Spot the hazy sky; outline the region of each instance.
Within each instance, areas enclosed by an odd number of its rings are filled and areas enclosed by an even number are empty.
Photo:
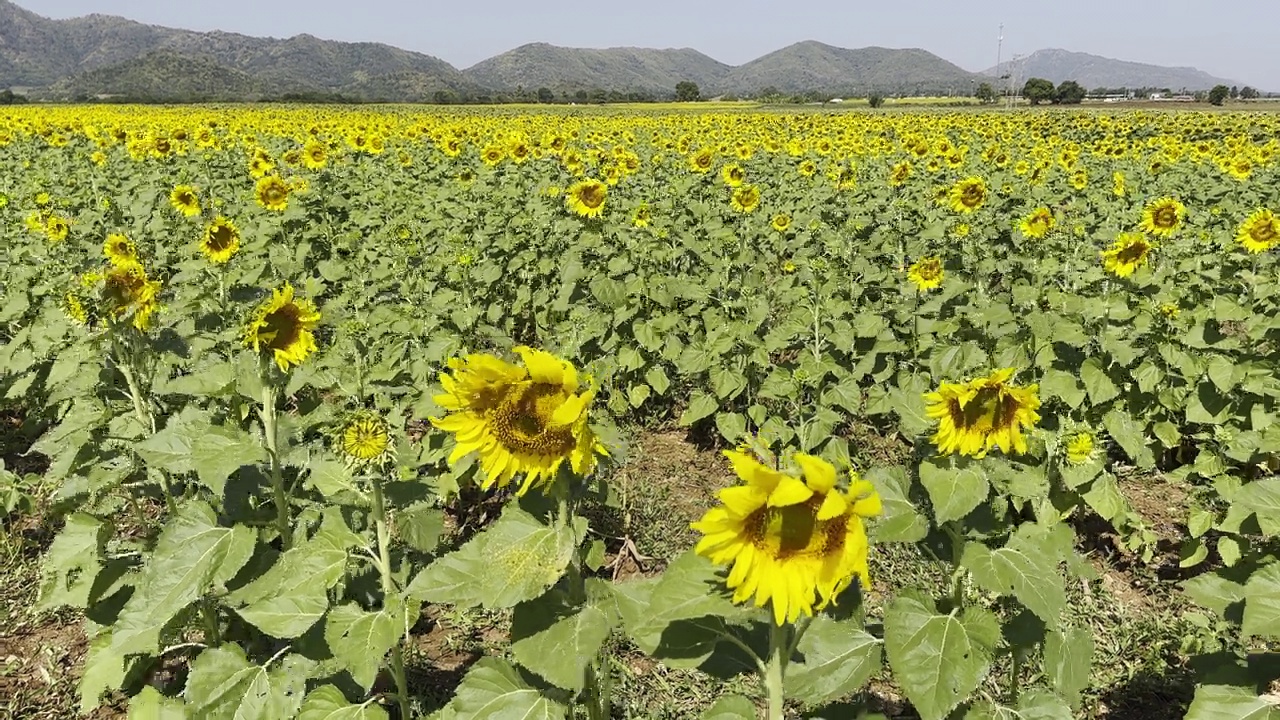
[[[800,40],[812,39],[843,47],[922,47],[972,72],[995,65],[997,27],[1004,22],[1004,58],[1050,46],[1152,64],[1189,66],[1270,91],[1280,91],[1280,45],[1274,38],[1280,23],[1280,0],[969,0],[815,0],[784,2],[757,0],[503,0],[217,0],[17,0],[20,5],[45,16],[63,18],[96,12],[123,16],[142,22],[200,30],[219,30],[278,37],[307,33],[328,39],[383,42],[437,56],[461,68],[530,41],[582,47],[692,47],[723,62],[736,65]]]

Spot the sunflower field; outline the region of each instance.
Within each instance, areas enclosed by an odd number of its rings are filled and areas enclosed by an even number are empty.
[[[885,693],[901,698],[902,718],[1103,718],[1096,659],[1109,639],[1092,630],[1078,603],[1100,587],[1098,535],[1136,567],[1174,557],[1157,593],[1186,602],[1190,636],[1174,654],[1191,690],[1177,712],[1190,720],[1280,719],[1280,114],[1172,112],[706,112],[229,108],[29,107],[0,111],[0,405],[7,422],[0,482],[7,528],[37,513],[53,538],[42,547],[35,611],[75,616],[87,639],[73,708],[139,718],[356,720],[659,717],[654,705],[626,703],[622,656],[660,679],[685,672],[713,694],[666,718],[883,718]],[[732,479],[704,496],[669,498],[650,508],[623,476],[646,456],[641,431],[678,430]],[[499,632],[436,694],[419,690],[435,666],[417,650],[443,616],[493,617]],[[692,538],[661,561],[641,556],[629,518],[673,515],[677,506],[697,509],[681,526]],[[1128,491],[1146,478],[1177,483],[1188,495],[1170,542]],[[905,582],[886,560],[906,552],[933,582]]]

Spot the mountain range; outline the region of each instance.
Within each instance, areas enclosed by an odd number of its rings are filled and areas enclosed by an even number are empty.
[[[691,49],[608,48],[602,49],[568,48],[539,43],[524,45],[461,70],[438,58],[377,43],[348,43],[301,35],[286,39],[262,38],[218,31],[200,32],[147,25],[115,16],[97,15],[58,20],[43,17],[6,0],[0,0],[0,88],[10,87],[47,99],[66,99],[120,96],[158,100],[247,100],[298,94],[336,94],[361,100],[419,101],[532,95],[543,87],[558,96],[612,93],[654,98],[671,97],[678,82],[693,81],[706,97],[729,94],[753,96],[769,90],[784,94],[863,95],[872,92],[914,94],[970,94],[977,83],[991,81],[993,73],[972,73],[922,49],[842,48],[813,41],[796,43],[736,67]],[[1020,77],[1041,76],[1057,82],[1071,78],[1088,87],[1162,87],[1197,90],[1228,82],[1191,68],[1169,68],[1125,62],[1058,50],[1041,51],[1001,68]]]

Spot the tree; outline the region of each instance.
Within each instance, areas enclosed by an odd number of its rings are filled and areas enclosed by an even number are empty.
[[[868,97],[868,103],[871,108],[878,108],[882,106],[884,102],[884,96],[877,92],[872,92]]]
[[[700,97],[700,92],[696,83],[689,81],[681,81],[675,87],[677,102],[690,102],[697,101]]]
[[[1248,100],[1257,99],[1259,95],[1258,91],[1250,86],[1246,86],[1240,89],[1239,98],[1243,100]]]
[[[13,93],[10,89],[6,89],[0,92],[0,105],[4,105],[23,104],[27,102],[27,98],[25,96]]]
[[[1236,99],[1239,97],[1240,93],[1238,86],[1231,86],[1229,95],[1231,99]]]
[[[1086,96],[1086,91],[1080,84],[1073,80],[1063,81],[1056,89],[1054,101],[1059,104],[1080,104]]]
[[[1026,81],[1022,90],[1022,95],[1034,106],[1046,101],[1052,101],[1055,97],[1055,88],[1053,83],[1047,79],[1039,78],[1031,78]]]
[[[997,97],[994,89],[990,83],[984,82],[978,85],[974,93],[974,97],[982,104],[991,104],[996,102]]]
[[[548,104],[554,102],[555,97],[553,91],[546,87],[541,87],[536,91],[537,98],[539,103]]]
[[[1217,85],[1210,90],[1208,98],[1211,104],[1217,106],[1223,105],[1230,93],[1230,89],[1224,85]]]

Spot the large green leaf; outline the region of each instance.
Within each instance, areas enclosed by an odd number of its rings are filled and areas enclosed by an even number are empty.
[[[297,720],[388,720],[387,712],[375,702],[377,697],[358,705],[349,703],[338,688],[332,685],[323,685],[309,692],[302,704]]]
[[[466,607],[507,608],[539,596],[562,576],[576,546],[577,540],[585,535],[585,521],[576,518],[574,528],[546,526],[512,502],[493,526],[475,536],[458,550],[436,560],[414,578],[405,591],[409,597],[436,603],[450,603]]]
[[[211,720],[275,720],[294,717],[301,705],[307,682],[316,663],[300,656],[288,656],[279,666],[270,669],[249,662],[242,648],[233,643],[205,650],[192,663],[183,695],[193,717]]]
[[[979,463],[962,459],[953,463],[951,458],[934,457],[922,462],[919,467],[920,480],[928,493],[934,508],[935,518],[938,523],[964,518],[986,499],[990,491],[990,484]]]
[[[701,715],[701,720],[757,720],[756,706],[749,698],[739,695],[726,695],[721,697]]]
[[[884,622],[887,657],[895,678],[924,720],[942,720],[977,688],[989,669],[998,631],[992,632],[993,619],[970,607],[960,616],[938,614],[932,605],[910,597],[897,597],[886,610]]]
[[[358,684],[367,691],[371,688],[378,672],[388,651],[395,645],[404,629],[403,609],[394,603],[377,612],[366,612],[353,603],[330,609],[324,628],[325,639],[333,655],[347,670]]]
[[[1195,694],[1184,720],[1280,720],[1280,701],[1273,697],[1269,698],[1260,697],[1249,688],[1219,685],[1205,685],[1196,688]]]
[[[1052,631],[1047,634],[1044,647],[1044,662],[1045,672],[1054,688],[1073,707],[1079,707],[1081,691],[1088,685],[1094,645],[1092,634],[1088,628],[1071,628]]]
[[[452,720],[564,720],[567,716],[567,708],[529,685],[516,668],[500,659],[485,657],[472,666],[455,692],[454,698],[447,707],[444,716]]]
[[[228,582],[250,558],[255,548],[256,532],[240,524],[230,528],[219,526],[213,509],[203,502],[190,501],[169,519],[143,571],[136,590],[126,603],[112,629],[112,650],[121,655],[158,652],[159,630],[179,612],[214,586]]]
[[[871,534],[876,542],[901,542],[914,543],[923,539],[928,535],[929,523],[907,496],[911,483],[902,467],[874,467],[864,475],[864,479],[872,483],[882,500],[883,514],[871,524]]]
[[[128,711],[128,720],[184,720],[188,717],[187,710],[182,699],[164,696],[154,686],[146,685],[140,693],[129,700]]]
[[[1101,361],[1096,357],[1090,357],[1081,365],[1080,376],[1090,401],[1095,407],[1103,404],[1119,395],[1119,391],[1115,384],[1108,375]]]
[[[992,550],[977,542],[966,543],[960,563],[972,572],[975,580],[981,587],[998,595],[1012,595],[1033,612],[1050,627],[1056,626],[1060,615],[1066,604],[1066,596],[1063,578],[1058,571],[1056,554],[1042,545],[1032,526],[1023,526],[1002,549]]]
[[[586,581],[586,603],[574,605],[564,590],[554,589],[540,597],[517,605],[513,614],[511,632],[513,657],[524,667],[560,687],[576,691],[581,690],[584,684],[584,670],[596,656],[608,637],[616,620],[616,602],[607,583],[593,578]]]
[[[1280,478],[1271,478],[1247,483],[1232,496],[1232,512],[1255,513],[1260,529],[1268,536],[1280,536]]]
[[[101,559],[106,541],[111,533],[111,526],[96,517],[83,513],[75,513],[68,516],[64,527],[52,543],[44,559],[38,606],[45,611],[64,606],[84,608],[88,605],[93,584],[102,568]]]
[[[826,703],[859,690],[881,666],[881,654],[880,641],[852,621],[839,622],[824,616],[817,616],[797,647],[803,661],[794,660],[788,667],[785,677],[786,696],[813,706]]]
[[[227,597],[226,602],[236,608],[238,614],[261,631],[279,638],[298,638],[324,615],[329,606],[328,591],[343,578],[349,549],[354,536],[347,528],[340,514],[331,512],[325,515],[320,532],[312,539],[291,549],[280,556],[268,571]]]
[[[1280,563],[1272,563],[1253,572],[1244,588],[1245,604],[1241,631],[1245,634],[1271,639],[1280,639]]]
[[[1109,434],[1124,450],[1133,462],[1142,467],[1152,467],[1155,463],[1154,455],[1150,449],[1149,444],[1150,440],[1145,433],[1143,424],[1133,418],[1129,413],[1117,407],[1104,417],[1104,424]]]

